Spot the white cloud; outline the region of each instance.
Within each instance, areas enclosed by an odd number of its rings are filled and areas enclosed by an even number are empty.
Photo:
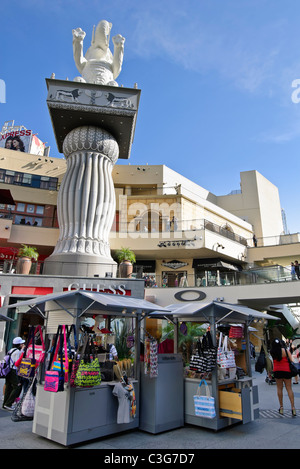
[[[261,89],[265,83],[278,78],[277,68],[279,60],[282,60],[282,46],[278,37],[284,26],[284,21],[271,22],[258,26],[252,21],[246,27],[242,18],[240,22],[234,11],[224,20],[217,13],[214,21],[201,13],[201,5],[196,9],[189,11],[183,6],[166,13],[163,5],[159,8],[142,9],[136,13],[136,25],[134,33],[134,38],[136,45],[135,52],[142,57],[153,60],[157,57],[165,57],[189,70],[204,74],[215,72],[228,81],[232,82],[235,86],[251,93]]]

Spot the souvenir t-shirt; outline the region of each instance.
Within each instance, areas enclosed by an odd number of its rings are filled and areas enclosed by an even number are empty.
[[[115,395],[118,399],[118,403],[117,422],[119,424],[125,423],[129,423],[131,421],[130,414],[130,394],[121,383],[117,383],[114,387],[112,392],[113,392],[114,397]]]

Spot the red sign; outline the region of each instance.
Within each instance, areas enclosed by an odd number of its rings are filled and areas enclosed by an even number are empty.
[[[53,288],[51,287],[39,287],[31,286],[33,287],[19,286],[13,286],[12,289],[11,293],[13,294],[34,295],[44,295],[48,294],[53,293]]]

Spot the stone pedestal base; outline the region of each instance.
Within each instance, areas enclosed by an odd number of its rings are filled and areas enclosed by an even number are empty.
[[[59,254],[53,254],[45,260],[43,274],[48,275],[82,276],[89,277],[110,277],[115,278],[117,273],[117,263],[110,257],[106,258],[93,255],[83,254],[61,253]]]

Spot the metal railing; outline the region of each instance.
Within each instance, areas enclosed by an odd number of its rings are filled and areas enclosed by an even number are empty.
[[[284,234],[275,236],[263,237],[257,238],[257,245],[255,246],[254,245],[253,239],[249,239],[247,240],[248,244],[248,247],[261,247],[274,246],[285,245],[297,243],[300,243],[300,233],[298,232],[296,233],[288,234]]]
[[[181,272],[177,275],[176,272],[169,272],[169,271],[162,275],[157,275],[153,273],[149,275],[144,274],[145,286],[147,288],[159,287],[161,288],[174,287],[195,287],[230,286],[244,285],[263,284],[294,281],[299,281],[296,277],[292,278],[290,269],[278,265],[264,268],[256,268],[240,271],[232,271],[222,272],[214,270],[204,270],[200,273],[192,274],[188,274]]]
[[[202,230],[208,230],[246,246],[247,246],[247,239],[237,234],[225,227],[216,224],[204,219],[174,220],[176,221],[168,220],[159,221],[154,218],[149,224],[147,219],[146,223],[142,218],[138,218],[129,222],[125,221],[118,224],[118,229],[113,228],[111,232],[118,233],[116,232],[125,233],[141,233],[144,237],[147,232],[150,238],[152,233],[164,234],[164,240],[167,233],[175,233],[182,238],[185,232],[194,232]],[[251,242],[250,246],[252,246]]]

